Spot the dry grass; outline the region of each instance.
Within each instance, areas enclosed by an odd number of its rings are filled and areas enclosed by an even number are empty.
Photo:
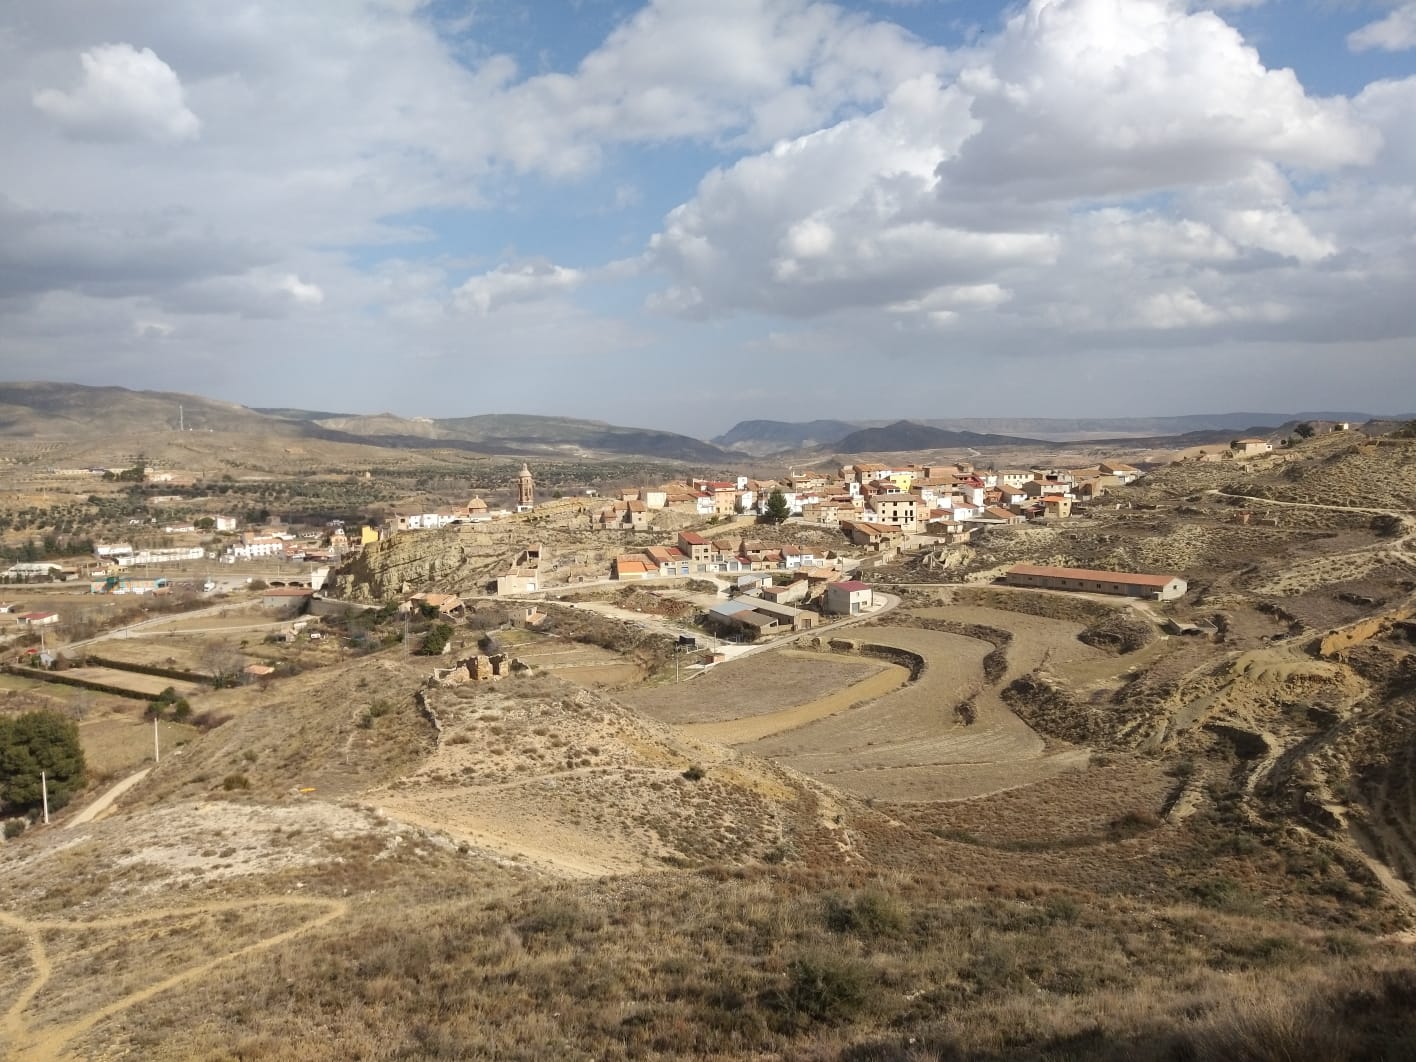
[[[1368,941],[1276,923],[1183,909],[1160,910],[1043,887],[1002,890],[983,896],[934,877],[793,871],[718,872],[527,888],[481,875],[475,900],[446,895],[458,869],[449,863],[383,881],[378,897],[352,897],[347,917],[291,946],[230,964],[202,987],[204,1020],[194,1020],[187,1001],[174,992],[119,1014],[74,1046],[162,1058],[325,1059],[442,1058],[751,1058],[1220,1059],[1380,1057],[1410,1033],[1413,974],[1402,957]],[[231,944],[247,938],[237,922]]]

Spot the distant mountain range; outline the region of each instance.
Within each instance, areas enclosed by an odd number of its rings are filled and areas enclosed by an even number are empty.
[[[193,395],[60,383],[0,383],[0,435],[15,438],[61,438],[72,441],[172,431],[240,433],[287,440],[315,440],[395,449],[446,448],[481,454],[520,457],[588,457],[623,456],[719,466],[741,458],[709,443],[680,434],[570,418],[498,414],[444,419],[399,417],[392,414],[362,415],[283,408],[252,408]]]
[[[817,448],[849,453],[1063,441],[1159,438],[1197,433],[1275,429],[1292,422],[1310,420],[1365,422],[1370,415],[1358,412],[1236,413],[1158,417],[1098,418],[965,418],[946,420],[925,419],[893,422],[822,420],[791,422],[767,420],[745,420],[711,441],[715,445],[760,456]],[[926,437],[917,428],[936,429],[961,436],[958,440],[912,445],[875,445]],[[860,432],[884,428],[891,435],[858,437]],[[973,432],[975,442],[965,440]]]
[[[1366,422],[1367,414],[1347,412],[1285,414],[1239,413],[1149,418],[973,418],[957,420],[848,421],[823,419],[801,422],[746,420],[714,440],[704,441],[681,434],[574,418],[513,414],[491,414],[443,418],[403,417],[388,413],[368,415],[278,407],[252,408],[193,395],[58,383],[0,383],[0,437],[101,441],[186,428],[188,432],[245,434],[297,451],[305,440],[403,450],[440,449],[525,458],[594,458],[631,457],[720,468],[741,464],[744,456],[767,457],[781,455],[807,461],[838,455],[1035,447],[1076,440],[1182,447],[1225,440],[1239,434],[1269,434],[1302,420]],[[200,435],[180,436],[194,447]]]

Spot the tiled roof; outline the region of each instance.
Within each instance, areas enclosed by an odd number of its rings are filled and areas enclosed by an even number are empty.
[[[1009,569],[1007,575],[1012,575],[1067,579],[1082,581],[1109,582],[1145,586],[1164,587],[1178,577],[1173,575],[1159,575],[1073,568],[1019,564]]]

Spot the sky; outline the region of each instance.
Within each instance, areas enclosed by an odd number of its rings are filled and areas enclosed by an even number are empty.
[[[254,405],[436,417],[511,412],[577,416],[709,436],[743,419],[1139,416],[1238,410],[1407,412],[1416,407],[1416,0],[1034,0],[1007,5],[958,0],[502,0],[48,0],[0,6],[0,376],[182,391]]]

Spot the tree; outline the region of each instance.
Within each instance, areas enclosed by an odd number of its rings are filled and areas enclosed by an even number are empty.
[[[790,508],[784,493],[779,489],[775,489],[769,494],[765,512],[765,516],[768,521],[774,523],[782,523],[790,516]]]
[[[214,529],[215,525],[215,520],[211,517],[202,517],[195,521],[194,525],[198,530],[209,531]]]
[[[1313,437],[1316,433],[1316,429],[1312,423],[1308,422],[1302,422],[1295,427],[1294,431],[1297,436],[1302,439],[1307,439]]]
[[[441,655],[451,639],[455,629],[449,624],[442,623],[436,623],[429,630],[419,651],[421,655]]]
[[[56,712],[42,710],[0,719],[0,807],[19,812],[41,806],[41,772],[45,775],[51,808],[62,807],[85,782],[85,763],[76,722]]]

